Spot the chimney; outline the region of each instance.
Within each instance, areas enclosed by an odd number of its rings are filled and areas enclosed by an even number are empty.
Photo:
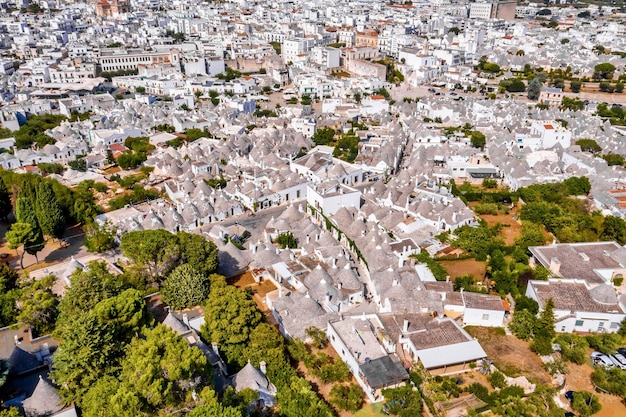
[[[249,246],[251,246],[252,253],[255,254],[257,253],[257,245],[253,244]]]
[[[212,342],[211,345],[213,351],[219,358],[219,353],[218,344],[216,342]]]
[[[306,243],[309,244],[310,242],[310,235],[307,234],[306,237]]]
[[[403,322],[403,328],[402,332],[404,333],[408,333],[409,323],[408,319],[405,318]]]
[[[332,268],[335,269],[337,268],[337,260],[338,259],[334,258],[332,260]]]
[[[396,286],[400,283],[398,283],[398,279],[396,278],[395,277],[392,283],[392,286]]]
[[[264,374],[266,374],[267,369],[266,368],[266,363],[265,361],[261,361],[259,364],[260,371]]]
[[[182,320],[185,325],[190,328],[189,320],[188,317],[187,313],[184,313],[182,317]]]
[[[557,257],[552,257],[550,260],[549,270],[554,274],[557,275],[559,272],[561,263]]]
[[[292,261],[295,260],[295,255],[294,253],[290,251],[289,256],[290,256],[290,260]]]
[[[400,268],[404,267],[404,265],[405,261],[403,257],[399,257],[398,263],[398,267]]]

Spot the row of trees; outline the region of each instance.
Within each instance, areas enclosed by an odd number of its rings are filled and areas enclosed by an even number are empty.
[[[19,174],[8,171],[0,171],[0,217],[6,219],[13,210],[17,222],[12,225],[6,236],[10,248],[15,249],[24,246],[20,261],[22,268],[24,252],[35,256],[42,250],[45,244],[45,235],[56,240],[62,237],[68,224],[77,223],[89,223],[101,210],[95,203],[93,195],[91,191],[80,186],[74,191],[53,180],[45,179],[40,176],[31,174]]]

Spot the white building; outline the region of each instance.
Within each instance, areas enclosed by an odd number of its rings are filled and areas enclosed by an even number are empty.
[[[309,184],[307,187],[307,203],[327,215],[332,215],[338,210],[343,207],[350,208],[348,207],[360,208],[361,191],[340,183],[336,179],[318,184]]]
[[[550,279],[546,281],[539,281],[533,280],[529,282],[526,292],[527,296],[537,301],[541,309],[545,308],[546,303],[550,298],[554,302],[555,328],[556,332],[604,332],[615,333],[620,329],[622,320],[626,317],[626,309],[622,300],[618,300],[616,292],[612,285],[601,284],[592,288],[585,280],[571,279]]]

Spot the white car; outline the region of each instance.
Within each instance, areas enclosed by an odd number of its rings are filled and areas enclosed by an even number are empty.
[[[616,366],[623,370],[626,370],[626,357],[619,353],[615,353],[617,354],[610,355],[610,357]]]
[[[615,364],[610,358],[610,357],[600,352],[594,352],[590,355],[593,362],[595,367],[596,366],[603,366],[609,368],[610,368],[616,365]]]

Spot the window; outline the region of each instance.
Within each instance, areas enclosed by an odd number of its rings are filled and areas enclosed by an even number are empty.
[[[483,314],[482,316],[482,320],[489,320],[489,314]]]
[[[616,322],[611,322],[610,325],[610,329],[616,329],[620,328],[620,323]]]
[[[578,327],[583,326],[584,322],[583,320],[578,320],[575,322],[575,326]]]

